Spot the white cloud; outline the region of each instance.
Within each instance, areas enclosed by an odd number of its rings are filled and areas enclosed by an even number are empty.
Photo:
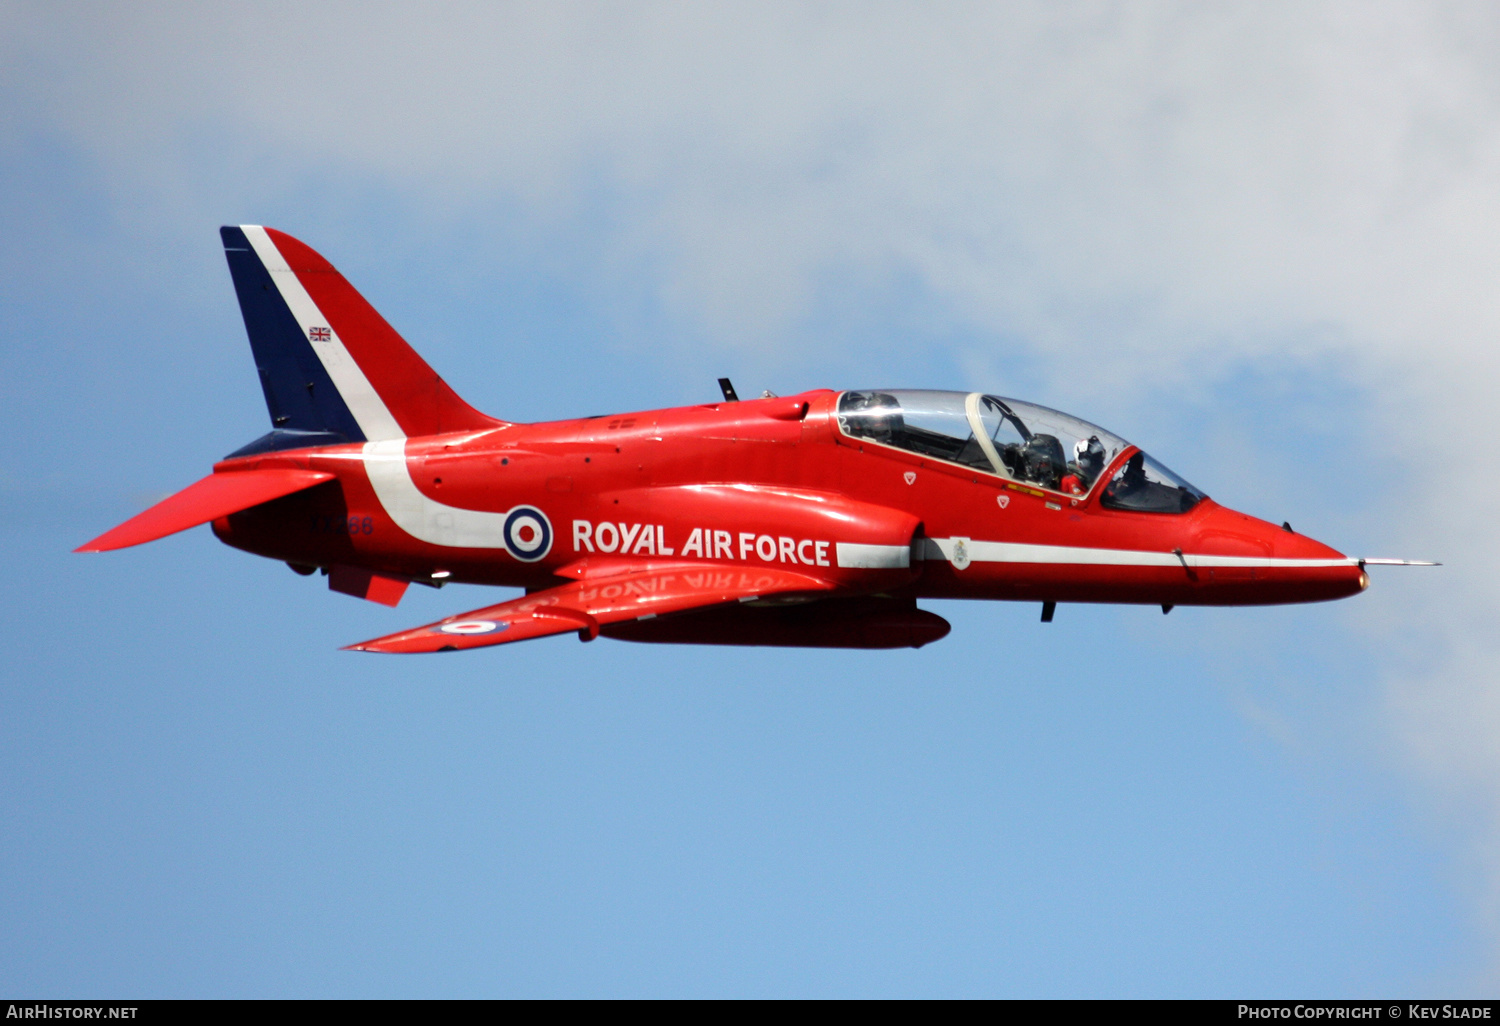
[[[589,187],[607,188],[621,208],[606,257],[620,267],[653,266],[666,307],[727,345],[790,337],[828,274],[878,284],[911,275],[968,323],[1025,340],[1075,389],[1099,394],[1136,374],[1143,389],[1249,359],[1335,355],[1368,392],[1375,432],[1364,440],[1413,482],[1378,534],[1394,553],[1447,558],[1451,566],[1424,580],[1381,575],[1378,586],[1418,598],[1366,605],[1376,638],[1423,674],[1391,673],[1390,728],[1420,771],[1466,801],[1500,837],[1500,710],[1495,672],[1500,483],[1490,440],[1500,435],[1500,108],[1500,12],[1490,4],[1435,4],[577,5],[321,5],[13,6],[5,12],[0,84],[28,114],[93,155],[126,195],[192,193],[192,149],[208,134],[255,155],[245,175],[287,183],[311,168],[389,184],[446,217],[498,195],[523,198],[543,221],[569,219]],[[995,381],[1003,376],[977,351],[963,359]],[[1500,894],[1500,856],[1488,861]]]
[[[11,39],[39,113],[118,166],[154,175],[209,130],[252,139],[258,153],[284,152],[283,176],[318,166],[377,176],[445,205],[503,191],[560,211],[593,176],[621,194],[634,215],[617,245],[665,256],[675,303],[723,331],[799,311],[818,270],[839,263],[881,274],[914,269],[971,316],[1070,346],[1089,345],[1090,310],[1136,310],[1138,345],[1180,352],[1184,336],[1328,322],[1381,352],[1477,335],[1500,318],[1493,292],[1497,86],[1482,40],[1498,31],[1484,6],[1464,17],[1423,7],[1181,6],[706,6],[357,7],[258,4],[114,9],[66,18],[44,5],[14,19]]]

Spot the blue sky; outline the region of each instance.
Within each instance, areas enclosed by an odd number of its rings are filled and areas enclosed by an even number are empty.
[[[12,571],[0,618],[0,990],[67,996],[979,995],[1190,996],[1491,993],[1497,978],[1500,705],[1494,696],[1495,428],[1500,132],[1492,11],[1456,6],[651,6],[161,7],[0,4],[0,376],[12,441],[0,463],[0,546]],[[215,228],[244,221],[281,227],[325,253],[465,397],[494,415],[534,420],[704,401],[727,373],[744,393],[871,385],[986,389],[1051,404],[1120,431],[1222,501],[1361,554],[1444,559],[1442,570],[1380,572],[1370,593],[1344,603],[1257,611],[1064,607],[1045,628],[1031,605],[935,603],[954,633],[917,653],[830,653],[662,647],[552,639],[443,659],[358,657],[338,646],[489,602],[496,591],[415,589],[396,611],[357,601],[217,543],[205,529],[102,557],[68,550],[205,473],[212,462],[265,430],[265,416]]]

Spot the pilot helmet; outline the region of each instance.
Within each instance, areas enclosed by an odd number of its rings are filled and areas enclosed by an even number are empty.
[[[1091,435],[1087,440],[1081,439],[1076,442],[1074,447],[1075,461],[1080,469],[1091,476],[1098,474],[1103,469],[1105,458],[1105,449],[1097,435]]]

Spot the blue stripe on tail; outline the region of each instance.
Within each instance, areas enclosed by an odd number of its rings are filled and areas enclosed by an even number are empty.
[[[238,226],[225,226],[219,229],[274,431],[233,455],[247,452],[367,440],[259,258]]]

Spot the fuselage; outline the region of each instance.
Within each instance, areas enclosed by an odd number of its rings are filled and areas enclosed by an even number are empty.
[[[215,471],[285,467],[334,473],[337,480],[214,521],[214,532],[227,544],[301,567],[354,566],[406,579],[547,588],[564,579],[608,574],[612,565],[706,564],[799,569],[832,581],[845,594],[1072,602],[1232,605],[1318,601],[1354,595],[1368,583],[1361,565],[1324,544],[1201,498],[1184,512],[1151,512],[1108,506],[1100,497],[1140,450],[1126,444],[1099,457],[1099,469],[1086,488],[1058,471],[1047,488],[993,461],[976,467],[853,432],[838,405],[843,393],[821,390],[796,396],[742,401],[258,454],[226,460]]]

